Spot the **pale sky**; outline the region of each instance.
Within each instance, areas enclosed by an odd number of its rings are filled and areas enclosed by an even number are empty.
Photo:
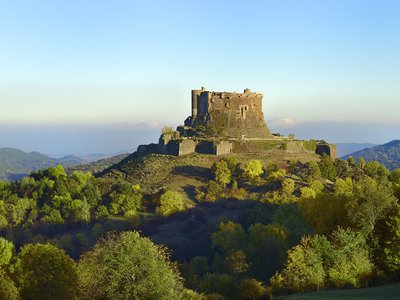
[[[397,138],[400,127],[400,1],[393,0],[371,1],[338,0],[326,1],[281,0],[277,1],[183,1],[19,0],[0,0],[0,147],[18,147],[28,151],[37,150],[47,153],[117,152],[124,149],[133,149],[140,143],[156,138],[162,125],[179,125],[190,113],[190,90],[204,86],[210,90],[223,91],[240,91],[247,88],[264,94],[264,114],[272,130],[287,133],[292,132],[303,138],[315,137],[334,142],[367,142],[380,143]]]

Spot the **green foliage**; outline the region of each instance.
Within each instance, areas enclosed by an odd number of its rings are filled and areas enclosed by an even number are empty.
[[[109,211],[112,214],[117,214],[124,213],[131,210],[136,211],[142,208],[142,195],[140,192],[140,186],[131,184],[123,180],[118,180],[114,185],[112,191],[109,195],[110,200]],[[106,212],[103,210],[104,214]]]
[[[316,151],[317,145],[316,141],[313,139],[309,139],[311,140],[304,140],[303,143],[303,147],[307,150],[313,151],[314,152]]]
[[[230,298],[227,299],[234,298],[236,287],[235,283],[232,277],[226,274],[207,273],[205,275],[200,283],[200,291],[204,291],[202,292],[224,295]]]
[[[323,285],[326,277],[326,272],[324,268],[323,254],[319,253],[318,249],[324,247],[314,247],[320,243],[326,244],[327,240],[323,237],[315,236],[313,237],[303,237],[300,244],[289,250],[287,262],[283,271],[274,275],[271,279],[271,284],[274,290],[289,290],[299,292],[299,291],[316,290]]]
[[[198,197],[200,200],[203,196],[204,197],[204,200],[208,202],[212,202],[216,201],[225,197],[225,190],[223,186],[212,180],[211,179],[208,183],[206,190],[206,192],[204,195],[200,194]]]
[[[9,300],[17,300],[21,299],[20,294],[17,287],[16,287],[14,282],[7,276],[0,276],[0,299]]]
[[[258,178],[259,178],[259,176],[263,174],[262,164],[261,161],[257,160],[251,160],[244,166],[243,175],[246,178],[250,180],[254,180]]]
[[[398,169],[395,169],[391,172],[389,176],[389,180],[394,183],[400,183],[400,168],[396,168]]]
[[[239,176],[240,170],[240,162],[236,157],[232,156],[226,156],[222,158],[222,162],[223,161],[227,164],[228,168],[233,176],[235,177]]]
[[[331,261],[329,264],[328,273],[331,284],[338,287],[344,287],[349,286],[358,287],[362,286],[362,280],[370,275],[373,269],[373,265],[369,257],[369,253],[365,239],[361,234],[351,230],[339,228],[332,235],[332,252]]]
[[[329,156],[323,155],[320,161],[319,162],[319,167],[321,172],[321,176],[332,181],[335,181],[337,175],[337,171],[335,166],[333,162]]]
[[[165,249],[155,245],[147,238],[140,237],[139,232],[125,232],[119,235],[109,235],[98,242],[91,251],[87,252],[82,256],[78,265],[78,269],[83,299],[163,299],[167,300],[178,299],[182,299],[183,288],[182,281],[175,267],[169,260],[169,256]]]
[[[242,245],[245,243],[246,237],[245,231],[241,225],[230,221],[225,223],[221,222],[219,226],[219,231],[212,234],[212,245],[223,253],[229,253],[233,251],[241,249]]]
[[[13,243],[12,243],[5,239],[1,237],[0,238],[0,278],[5,275],[8,271],[8,267],[13,256],[15,251]]]
[[[81,222],[86,223],[90,222],[90,208],[88,204],[85,200],[73,200],[67,204],[64,208],[64,214],[69,221],[72,222]]]
[[[182,196],[179,192],[171,191],[169,190],[162,194],[160,198],[160,204],[157,208],[157,213],[163,216],[168,216],[170,215],[184,210],[184,205]]]
[[[334,230],[339,226],[344,226],[348,224],[347,213],[345,206],[346,204],[345,200],[341,197],[326,193],[321,193],[313,197],[303,197],[299,202],[299,207],[304,218],[313,229],[313,230],[319,234],[328,234]]]
[[[50,244],[26,244],[18,255],[18,259],[16,268],[16,272],[22,298],[27,299],[78,299],[78,291],[76,287],[78,286],[78,279],[75,264],[63,251]]]
[[[225,186],[231,182],[232,173],[227,163],[223,160],[222,160],[215,163],[214,164],[211,168],[214,176],[215,181],[219,184],[223,186]]]
[[[389,170],[383,165],[376,161],[370,161],[365,165],[364,170],[367,175],[373,178],[379,179],[379,178],[387,176],[390,174]]]
[[[390,184],[386,179],[379,182],[371,178],[367,177],[356,183],[354,187],[354,197],[351,197],[346,204],[348,215],[354,226],[363,232],[366,237],[370,235],[373,231],[377,221],[385,216],[385,214],[397,201],[393,194],[393,191]]]
[[[363,170],[365,168],[366,162],[364,158],[362,157],[358,157],[358,164],[359,168]]]
[[[391,210],[389,214],[384,218],[380,220],[375,228],[374,235],[378,241],[377,245],[374,249],[374,260],[378,265],[381,268],[390,272],[395,272],[400,269],[400,211],[398,205],[395,209]]]
[[[245,279],[240,282],[238,289],[238,296],[240,299],[247,300],[270,299],[270,296],[267,289],[262,282],[258,281],[254,279]]]
[[[271,278],[271,285],[275,291],[297,291],[316,290],[327,285],[339,287],[351,286],[358,287],[362,285],[364,279],[371,275],[373,268],[365,238],[361,234],[349,229],[338,228],[332,235],[331,241],[328,241],[325,236],[304,236],[301,240],[300,244],[292,248],[288,253],[288,259],[284,269]]]
[[[168,126],[164,127],[163,126],[161,133],[164,135],[173,135],[174,131],[175,130],[171,127],[166,127]]]

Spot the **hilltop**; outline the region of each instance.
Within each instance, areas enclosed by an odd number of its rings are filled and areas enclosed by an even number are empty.
[[[343,158],[346,159],[350,156],[356,159],[363,157],[367,162],[372,161],[377,161],[385,165],[388,169],[392,170],[400,167],[400,140],[393,140],[391,142],[371,148],[366,149],[349,154],[344,156]]]
[[[221,159],[219,156],[194,153],[183,156],[176,156],[161,154],[142,154],[135,152],[116,164],[98,174],[102,177],[115,177],[122,176],[132,183],[139,184],[145,193],[154,193],[162,189],[171,189],[180,192],[185,196],[186,200],[192,200],[194,189],[199,186],[203,185],[211,179],[211,173],[210,169],[213,164]],[[236,157],[240,163],[244,164],[253,159],[259,159],[265,166],[269,163],[274,163],[282,167],[286,165],[288,161],[294,160],[298,160],[302,162],[313,161],[318,161],[320,156],[311,152],[295,153],[279,150],[271,150],[261,153],[229,154],[224,157]]]

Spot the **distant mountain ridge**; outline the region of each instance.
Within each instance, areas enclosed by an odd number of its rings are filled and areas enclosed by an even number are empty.
[[[46,168],[60,164],[66,167],[70,167],[87,162],[85,160],[75,156],[70,155],[59,159],[53,158],[43,154],[35,151],[28,153],[18,149],[10,148],[0,148],[0,180],[9,180],[14,181],[19,179],[29,174],[33,171],[41,169]]]
[[[346,159],[350,156],[356,159],[363,157],[367,162],[375,160],[383,164],[390,170],[392,170],[400,167],[400,140],[394,140],[388,143],[359,151],[344,156],[341,158]]]
[[[379,145],[375,144],[369,143],[336,143],[337,151],[337,157],[343,157],[343,156],[369,148],[371,148]]]

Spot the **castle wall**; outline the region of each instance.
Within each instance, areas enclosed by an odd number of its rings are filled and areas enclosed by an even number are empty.
[[[179,144],[179,150],[178,155],[185,155],[190,154],[195,152],[196,147],[197,143],[195,141],[191,140],[181,140]]]
[[[214,145],[214,147],[215,155],[219,156],[220,155],[224,155],[229,154],[233,152],[233,145],[231,142],[227,141],[221,141],[221,142]]]
[[[329,156],[330,156],[331,159],[336,159],[337,155],[336,145],[332,144],[319,144],[317,145],[316,154],[321,155],[325,154]]]
[[[302,141],[288,141],[286,145],[286,150],[289,152],[303,152],[307,151],[304,147]]]

